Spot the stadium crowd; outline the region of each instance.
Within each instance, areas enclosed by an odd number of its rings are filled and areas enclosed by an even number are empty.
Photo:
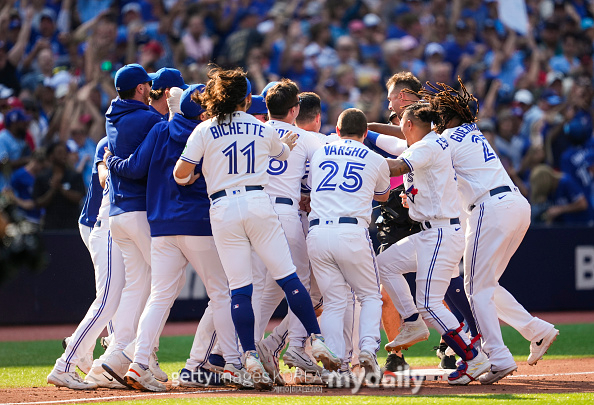
[[[410,71],[423,82],[456,85],[458,75],[480,102],[479,125],[518,187],[532,202],[534,224],[594,225],[593,51],[594,47],[594,3],[586,0],[526,0],[529,30],[525,36],[507,28],[498,17],[497,0],[287,0],[283,1],[263,0],[6,0],[0,11],[0,187],[4,204],[16,204],[29,222],[44,223],[45,229],[76,228],[80,207],[90,176],[96,142],[105,135],[105,111],[116,94],[112,75],[125,64],[139,63],[150,73],[166,66],[180,69],[186,83],[205,83],[209,61],[224,67],[244,67],[257,95],[268,82],[284,77],[296,81],[301,91],[315,91],[323,101],[323,133],[333,133],[338,115],[348,107],[363,109],[370,122],[387,122],[388,116],[385,82],[394,72]]]

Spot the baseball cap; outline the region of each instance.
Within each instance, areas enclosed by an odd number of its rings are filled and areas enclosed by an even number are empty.
[[[5,126],[7,127],[16,122],[26,122],[30,120],[30,117],[23,112],[23,110],[19,109],[13,109],[6,113],[4,117]]]
[[[378,25],[382,22],[381,21],[380,17],[375,14],[371,13],[364,15],[362,22],[363,20],[363,24],[367,27],[373,27]]]
[[[438,54],[442,56],[445,54],[445,50],[441,44],[434,42],[432,42],[428,44],[427,45],[424,53],[425,57],[429,57]]]
[[[52,22],[55,22],[56,20],[56,15],[55,11],[49,8],[45,8],[41,11],[40,15],[40,19],[44,18],[48,18],[52,20]]]
[[[399,39],[399,46],[402,51],[408,51],[414,49],[418,46],[418,42],[413,36],[407,35]]]
[[[13,95],[14,94],[14,90],[5,86],[6,85],[0,84],[0,99],[7,99]]]
[[[530,105],[534,102],[534,98],[531,92],[525,89],[520,89],[515,93],[514,97],[514,101],[520,103],[527,104],[525,105]]]
[[[466,22],[462,19],[461,19],[457,21],[455,25],[455,28],[460,31],[463,30],[467,30],[468,28],[468,26]]]
[[[559,80],[563,81],[564,77],[564,74],[558,71],[551,71],[547,73],[546,78],[546,86],[551,86],[555,81]]]
[[[587,18],[583,18],[581,22],[581,28],[582,30],[586,30],[591,28],[594,27],[594,21],[592,18],[586,17]]]
[[[179,70],[172,68],[160,68],[156,73],[148,75],[153,79],[152,89],[155,90],[176,87],[186,90],[188,86],[184,81],[181,73]]]
[[[262,91],[261,94],[265,99],[267,94],[267,93],[269,89],[273,87],[280,82],[276,81],[273,81],[273,82],[268,83]]]
[[[136,2],[131,2],[122,7],[121,15],[122,14],[123,15],[131,11],[141,14],[142,9],[140,4]]]
[[[117,91],[124,91],[129,90],[134,88],[138,85],[144,83],[153,81],[152,79],[141,65],[137,64],[128,64],[119,69],[116,73],[114,81],[115,87]]]
[[[252,95],[252,103],[250,107],[247,111],[248,114],[266,114],[269,112],[268,111],[264,97],[260,95]]]
[[[188,118],[192,118],[197,117],[205,111],[202,106],[193,101],[191,97],[195,91],[203,92],[205,88],[205,84],[194,84],[190,86],[186,86],[186,88],[182,94],[180,100],[180,108],[184,117]]]

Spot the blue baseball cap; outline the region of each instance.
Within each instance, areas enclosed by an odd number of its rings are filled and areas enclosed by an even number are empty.
[[[157,72],[153,74],[149,74],[153,81],[152,90],[156,90],[174,87],[177,87],[185,90],[189,87],[184,81],[181,73],[179,70],[172,68],[160,68]]]
[[[119,91],[123,91],[130,90],[134,88],[138,85],[143,83],[150,82],[153,80],[146,71],[140,64],[129,64],[122,67],[116,72],[114,81],[116,90]]]
[[[6,113],[4,117],[4,122],[6,127],[8,127],[14,123],[17,122],[28,122],[31,118],[22,111],[24,110],[18,109],[13,109]]]
[[[261,94],[265,99],[267,94],[267,93],[269,89],[273,87],[280,82],[276,81],[274,81],[269,83],[268,83],[262,91]]]
[[[247,111],[248,114],[268,114],[268,111],[264,97],[261,95],[252,95],[252,103],[250,107]]]
[[[182,94],[180,100],[180,108],[184,117],[189,118],[197,118],[205,111],[202,106],[193,101],[191,97],[195,91],[203,92],[205,88],[205,84],[194,84],[190,86],[186,86],[187,88]]]

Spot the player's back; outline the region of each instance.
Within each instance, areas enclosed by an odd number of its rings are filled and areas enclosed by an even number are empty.
[[[371,152],[369,148],[360,142],[348,139],[344,139],[325,145],[315,153],[312,159],[310,168],[311,184],[311,208],[310,219],[322,218],[354,217],[364,220],[369,224],[371,215],[373,197],[375,193],[382,194],[389,190],[389,170],[386,161],[380,156]]]
[[[501,186],[510,186],[513,190],[513,183],[490,144],[475,124],[471,123],[448,129],[441,134],[450,144],[453,165],[458,179],[458,186],[462,199],[463,206],[467,208],[483,195],[491,190]]]
[[[268,168],[269,156],[275,151],[274,138],[280,143],[277,133],[269,126],[262,123],[252,116],[242,111],[235,111],[230,119],[220,124],[216,118],[201,123],[194,131],[188,142],[195,142],[191,138],[199,135],[202,151],[204,156],[202,169],[207,185],[208,194],[212,194],[218,191],[234,187],[245,186],[265,186],[269,182]],[[283,153],[281,148],[277,153]]]
[[[306,163],[323,144],[311,132],[303,130],[293,125],[280,121],[272,120],[267,123],[275,129],[279,137],[291,131],[299,136],[295,146],[288,158],[284,161],[280,161],[276,159],[270,159],[268,170],[268,174],[270,175],[269,182],[265,189],[269,195],[277,197],[287,197],[292,199],[296,207],[299,202],[301,191],[301,181],[306,171]]]

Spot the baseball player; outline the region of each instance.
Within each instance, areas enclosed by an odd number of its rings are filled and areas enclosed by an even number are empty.
[[[153,79],[149,99],[149,109],[154,112],[162,116],[164,120],[169,120],[170,102],[169,104],[171,89],[174,88],[185,90],[189,87],[183,80],[180,70],[165,67],[158,70],[156,73],[149,75]],[[180,109],[174,109],[173,113],[179,113]]]
[[[253,116],[257,119],[262,122],[268,122],[268,110],[266,104],[265,98],[260,95],[252,95],[252,103],[250,107],[247,111],[247,113]]]
[[[359,361],[370,379],[372,375],[379,379],[380,371],[376,356],[380,340],[381,297],[375,257],[368,231],[372,200],[385,201],[389,193],[389,170],[385,159],[369,150],[363,143],[367,130],[367,122],[364,113],[356,109],[349,109],[342,112],[338,119],[337,132],[341,140],[326,145],[315,153],[311,161],[311,197],[310,230],[306,241],[313,270],[324,300],[324,310],[321,317],[321,324],[331,349],[336,353],[345,354],[345,341],[342,333],[347,302],[345,298],[352,288],[361,304],[361,315],[359,327]]]
[[[410,217],[421,224],[422,231],[406,238],[393,245],[378,257],[382,284],[395,285],[398,279],[407,286],[394,293],[388,289],[391,297],[405,321],[423,323],[422,319],[410,319],[420,315],[439,331],[445,342],[462,358],[458,369],[447,378],[450,385],[465,385],[489,370],[490,364],[483,352],[475,347],[465,334],[461,333],[462,327],[454,315],[448,311],[442,301],[450,282],[452,270],[459,262],[463,254],[464,236],[461,231],[456,179],[451,162],[451,156],[448,142],[431,130],[432,122],[438,122],[439,116],[427,103],[419,102],[405,107],[401,122],[401,128],[410,147],[396,160],[388,160],[392,176],[404,175],[405,194]],[[409,290],[402,273],[416,270],[416,306],[419,313],[415,311]],[[406,255],[410,258],[392,262],[392,257]]]
[[[97,144],[90,187],[81,214],[79,225],[82,237],[89,249],[95,270],[96,286],[96,297],[85,316],[71,337],[66,339],[67,345],[63,354],[57,361],[52,371],[47,378],[48,383],[73,389],[93,389],[99,387],[117,388],[122,386],[105,376],[99,362],[93,363],[92,353],[96,340],[115,314],[118,307],[121,293],[124,286],[124,265],[121,253],[117,245],[113,243],[109,230],[108,223],[109,198],[107,189],[103,191],[108,173],[103,162],[104,147],[108,144],[106,136]],[[76,365],[87,375],[83,382],[75,370]]]
[[[183,115],[177,114],[168,122],[163,122],[154,126],[136,152],[125,160],[112,156],[107,157],[107,166],[111,171],[128,178],[142,178],[147,176],[147,215],[151,230],[151,294],[140,319],[134,353],[134,360],[124,378],[127,384],[137,389],[153,391],[166,391],[165,385],[156,380],[149,369],[149,357],[160,332],[159,328],[179,292],[179,284],[185,282],[185,269],[189,261],[201,278],[217,315],[214,319],[219,341],[228,363],[227,371],[240,375],[247,373],[242,367],[231,319],[229,291],[227,281],[211,233],[208,217],[209,202],[203,177],[196,176],[189,182],[187,187],[179,186],[172,177],[173,168],[186,143],[187,139],[192,131],[205,115],[203,109],[190,98],[193,93],[204,89],[204,85],[192,85],[181,95],[181,111]],[[193,370],[182,370],[183,376],[192,377]]]
[[[146,178],[133,180],[122,177],[115,173],[110,173],[109,179],[110,207],[109,229],[114,240],[121,249],[125,264],[126,284],[122,293],[116,317],[122,329],[116,329],[112,343],[113,351],[103,364],[104,369],[120,381],[127,370],[130,360],[122,351],[134,340],[139,318],[145,305],[150,289],[150,230],[146,214]],[[149,110],[148,103],[152,79],[139,64],[129,64],[119,69],[116,73],[114,83],[119,96],[112,101],[106,115],[106,128],[109,150],[118,157],[127,158],[135,151],[152,127],[162,120],[161,116]]]
[[[244,352],[244,365],[252,376],[256,388],[269,388],[272,383],[263,366],[256,351],[254,335],[255,321],[251,298],[253,291],[251,261],[252,246],[274,278],[284,291],[290,308],[301,321],[308,335],[312,336],[312,346],[314,357],[328,368],[335,369],[339,364],[339,360],[324,343],[308,293],[296,274],[284,233],[268,196],[263,190],[268,181],[268,156],[273,157],[281,162],[287,159],[297,137],[293,134],[279,138],[275,131],[246,113],[251,101],[251,85],[242,69],[228,70],[214,68],[209,73],[209,81],[204,92],[194,98],[213,118],[200,124],[189,137],[186,148],[174,168],[174,176],[179,185],[190,181],[196,165],[203,159],[202,169],[211,201],[210,216],[213,235],[231,290],[231,310],[233,322]]]
[[[529,314],[498,281],[511,257],[520,244],[530,224],[530,205],[514,185],[497,156],[475,123],[476,119],[470,104],[477,101],[466,89],[459,78],[461,90],[457,91],[441,82],[431,90],[424,90],[419,93],[440,115],[436,129],[447,141],[450,146],[454,168],[458,177],[459,190],[464,208],[470,213],[467,223],[464,268],[465,289],[469,299],[478,330],[481,334],[484,351],[488,354],[492,367],[490,371],[479,379],[482,384],[493,384],[518,369],[510,352],[502,340],[499,319],[512,326],[531,342],[528,364],[533,365],[544,355],[559,333],[553,325]]]

